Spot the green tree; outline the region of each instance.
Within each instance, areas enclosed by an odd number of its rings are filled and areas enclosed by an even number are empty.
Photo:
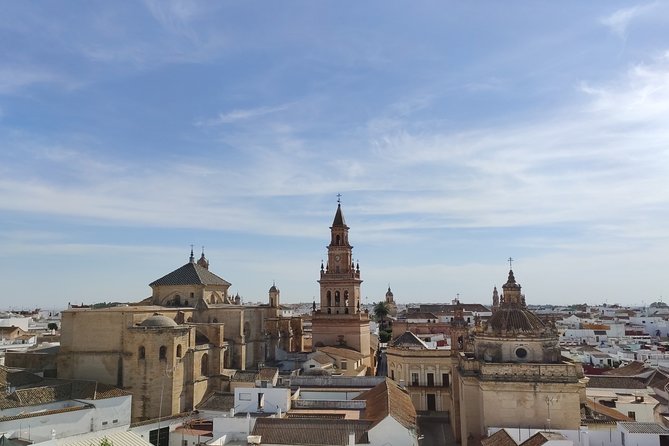
[[[50,330],[58,330],[58,326],[57,323],[53,322],[50,323],[49,322],[47,328]]]
[[[381,323],[384,322],[389,313],[389,309],[387,303],[384,301],[379,301],[374,307],[373,311],[377,322]]]

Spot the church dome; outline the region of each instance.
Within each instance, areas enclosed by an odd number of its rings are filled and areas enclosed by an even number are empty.
[[[532,312],[525,308],[519,307],[508,307],[501,308],[494,312],[488,321],[486,331],[499,334],[504,333],[535,333],[544,331],[546,328],[543,322]]]
[[[546,325],[541,321],[539,317],[527,308],[524,295],[521,294],[521,285],[516,282],[513,271],[510,269],[507,281],[503,286],[504,293],[499,306],[487,322],[486,333],[491,334],[541,334],[547,329]]]
[[[179,326],[175,321],[165,316],[158,313],[154,313],[154,315],[150,316],[139,324],[140,326],[150,328],[171,328]]]
[[[269,292],[277,292],[278,290],[274,283],[269,290]]]

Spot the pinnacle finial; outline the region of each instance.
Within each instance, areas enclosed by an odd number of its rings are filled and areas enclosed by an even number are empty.
[[[341,202],[341,196],[342,196],[339,192],[337,195],[337,203],[340,204]]]
[[[190,263],[194,263],[194,254],[193,250],[194,246],[195,245],[191,244],[191,248],[190,255],[189,259]]]

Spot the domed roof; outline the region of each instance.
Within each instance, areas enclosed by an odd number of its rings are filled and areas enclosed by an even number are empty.
[[[487,323],[486,332],[491,333],[538,333],[543,332],[546,328],[545,324],[540,320],[538,316],[526,308],[522,307],[503,307],[494,312]]]
[[[162,315],[158,313],[154,313],[154,314],[143,321],[139,325],[143,327],[154,328],[168,328],[177,327],[178,325],[175,321],[166,316]]]
[[[269,292],[277,292],[278,290],[274,283],[269,290]]]

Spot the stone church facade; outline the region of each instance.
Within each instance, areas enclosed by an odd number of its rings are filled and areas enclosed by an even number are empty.
[[[562,360],[556,330],[545,324],[527,307],[520,287],[511,269],[502,296],[493,291],[493,313],[487,323],[469,327],[462,315],[462,307],[456,306],[455,316],[450,326],[451,348],[447,350],[429,349],[420,339],[408,332],[395,339],[387,349],[388,369],[390,377],[405,385],[417,410],[447,412],[454,436],[463,446],[478,444],[490,427],[578,429],[581,421],[581,405],[585,403],[586,380],[581,365]]]
[[[192,252],[188,263],[151,283],[152,296],[135,305],[102,309],[70,309],[62,312],[61,347],[58,359],[58,377],[69,379],[93,379],[129,390],[133,393],[132,419],[136,421],[174,414],[192,410],[208,392],[220,389],[227,375],[226,370],[253,368],[275,360],[277,351],[302,352],[302,319],[298,317],[283,317],[280,302],[280,292],[274,285],[270,288],[267,305],[241,305],[239,299],[228,295],[230,283],[209,271],[209,263],[203,255],[196,263]]]

